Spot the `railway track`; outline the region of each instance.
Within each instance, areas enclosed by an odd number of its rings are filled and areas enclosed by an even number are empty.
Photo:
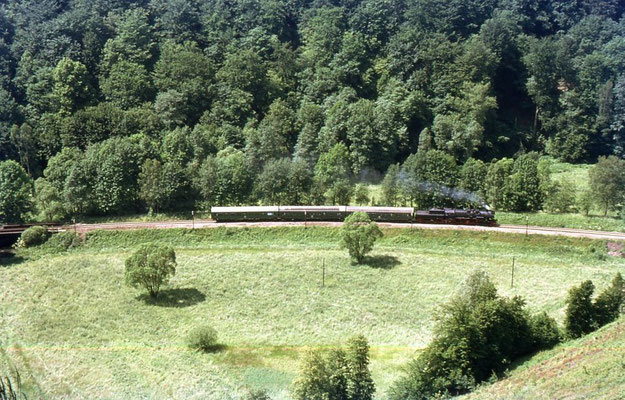
[[[74,230],[78,233],[83,234],[97,230],[127,230],[150,229],[196,229],[226,227],[272,227],[295,226],[341,226],[343,222],[279,222],[275,221],[257,222],[238,222],[218,223],[212,220],[201,219],[197,220],[166,221],[152,222],[127,222],[67,225],[60,230]],[[625,241],[625,232],[610,232],[579,229],[543,227],[520,225],[502,225],[494,227],[488,226],[460,225],[393,223],[382,223],[378,226],[389,228],[423,229],[467,230],[476,231],[513,233],[518,234],[581,237],[604,240],[620,240]]]

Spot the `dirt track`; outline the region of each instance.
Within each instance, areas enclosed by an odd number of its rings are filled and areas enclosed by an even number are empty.
[[[62,227],[61,230],[74,230],[81,234],[97,230],[127,230],[150,229],[170,229],[175,228],[196,229],[226,227],[272,227],[295,226],[341,226],[342,222],[252,222],[218,223],[212,220],[186,220],[184,221],[140,222],[126,222],[91,224],[79,224]],[[608,240],[625,240],[625,233],[562,228],[553,228],[518,225],[502,225],[498,227],[471,226],[461,225],[414,224],[402,223],[379,223],[380,227],[393,228],[416,229],[432,229],[465,230],[512,233],[534,235],[543,235],[577,237]]]

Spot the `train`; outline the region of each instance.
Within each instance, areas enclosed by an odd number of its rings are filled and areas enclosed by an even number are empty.
[[[211,218],[217,222],[252,222],[275,221],[342,221],[348,216],[355,212],[366,212],[372,221],[383,222],[406,223],[443,224],[468,225],[497,226],[494,211],[487,208],[474,209],[433,208],[426,210],[417,210],[411,207],[369,207],[347,206],[249,206],[245,207],[211,207]]]

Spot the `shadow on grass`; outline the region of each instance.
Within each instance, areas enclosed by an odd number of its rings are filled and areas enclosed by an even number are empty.
[[[157,298],[153,298],[147,294],[141,294],[136,298],[143,301],[147,304],[161,307],[182,308],[192,306],[205,301],[206,297],[202,292],[194,288],[177,288],[173,289],[166,289],[159,292]]]
[[[386,269],[391,269],[401,264],[397,257],[389,255],[378,255],[376,256],[366,256],[362,264],[373,268]]]
[[[198,352],[203,353],[209,354],[210,353],[220,353],[224,352],[228,350],[228,346],[224,344],[217,344],[204,349],[197,349]]]
[[[26,260],[23,257],[15,255],[16,254],[11,251],[6,251],[0,250],[0,267],[8,267],[20,264]]]

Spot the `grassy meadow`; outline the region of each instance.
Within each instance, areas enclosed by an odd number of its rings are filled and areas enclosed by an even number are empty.
[[[616,271],[625,272],[625,260],[605,257],[602,242],[583,239],[514,235],[463,231],[389,230],[363,266],[351,265],[347,252],[338,248],[340,230],[320,227],[296,228],[226,228],[195,230],[167,230],[98,232],[88,235],[84,247],[55,255],[44,247],[21,251],[15,258],[0,261],[0,373],[18,368],[31,397],[80,399],[85,398],[160,398],[241,399],[249,389],[266,389],[274,399],[288,399],[290,385],[297,372],[300,355],[307,348],[326,348],[343,344],[351,335],[364,334],[371,344],[372,370],[380,399],[401,372],[401,367],[429,342],[437,307],[452,296],[469,272],[479,267],[488,272],[503,296],[522,295],[532,311],[545,311],[561,321],[567,289],[586,279],[592,279],[599,291],[608,285]],[[139,291],[123,284],[124,261],[142,242],[164,243],[176,248],[178,271],[156,303]],[[204,354],[189,350],[184,342],[189,331],[200,324],[209,324],[217,330],[223,349],[216,353]],[[510,288],[512,258],[515,257],[514,288]],[[322,267],[325,263],[325,283],[322,287]]]

